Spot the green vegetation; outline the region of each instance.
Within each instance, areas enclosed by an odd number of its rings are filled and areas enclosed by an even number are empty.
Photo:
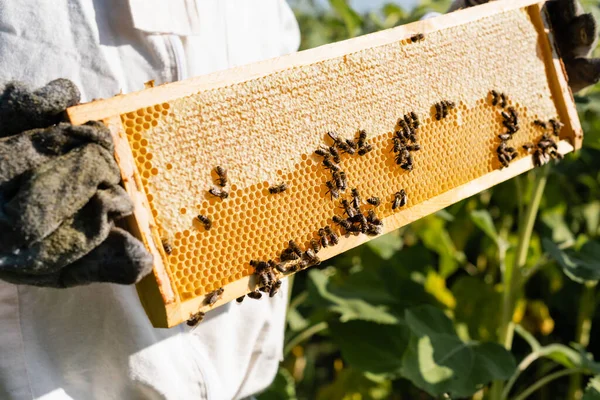
[[[596,309],[600,296],[596,287],[600,274],[600,85],[576,97],[585,135],[584,148],[559,163],[536,169],[339,256],[295,277],[287,318],[285,356],[274,384],[258,399],[319,399],[346,400],[466,398],[483,399],[600,399],[600,362],[600,342],[592,340],[600,326]],[[427,0],[410,13],[392,4],[368,15],[358,15],[342,0],[330,0],[333,12],[297,13],[302,32],[302,48],[308,48],[418,20],[426,12],[447,10],[447,1]],[[595,14],[600,14],[596,0],[583,5]]]

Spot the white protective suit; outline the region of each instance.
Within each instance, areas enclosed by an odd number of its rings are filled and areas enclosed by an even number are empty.
[[[271,299],[247,300],[240,305],[235,303],[218,308],[194,329],[183,325],[168,330],[152,328],[141,306],[134,287],[100,284],[62,290],[13,285],[0,281],[0,399],[103,399],[226,399],[243,398],[266,388],[273,379],[282,355],[287,286],[285,281],[280,294]],[[80,87],[84,101],[142,89],[143,83],[152,79],[159,84],[277,56],[298,50],[299,30],[295,19],[285,0],[0,0],[0,81],[23,80],[37,87],[59,77],[70,78]]]

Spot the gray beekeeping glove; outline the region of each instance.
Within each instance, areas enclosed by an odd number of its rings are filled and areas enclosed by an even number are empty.
[[[596,45],[597,37],[597,29],[596,22],[591,13],[584,13],[583,9],[577,0],[551,0],[546,2],[558,48],[564,64],[569,80],[569,85],[574,93],[586,87],[597,83],[600,78],[600,59],[589,57]],[[448,12],[489,2],[487,0],[454,0]]]
[[[114,221],[132,213],[132,204],[127,194],[120,186],[120,172],[113,156],[113,143],[108,129],[101,122],[91,122],[77,127],[62,121],[65,108],[79,103],[79,90],[70,80],[59,79],[34,92],[21,82],[11,82],[0,89],[0,278],[13,283],[53,287],[68,287],[96,282],[135,283],[152,269],[152,257],[141,243],[127,232],[114,226]]]

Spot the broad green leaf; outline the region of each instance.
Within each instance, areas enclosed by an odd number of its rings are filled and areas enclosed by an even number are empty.
[[[469,276],[462,276],[455,281],[451,288],[456,300],[456,306],[454,310],[454,315],[456,323],[465,323],[468,328],[470,337],[474,339],[488,341],[497,341],[497,332],[501,322],[501,314],[497,311],[501,309],[502,303],[502,293],[495,287],[490,284],[487,284],[480,279]]]
[[[353,37],[359,35],[361,30],[362,19],[348,4],[346,0],[328,0],[331,6],[338,14],[343,20],[345,24],[349,37]]]
[[[296,308],[289,308],[286,317],[289,327],[293,331],[299,331],[304,329],[309,326],[309,322],[300,314]]]
[[[544,248],[551,258],[558,262],[567,276],[578,283],[583,283],[587,281],[598,281],[600,278],[600,243],[592,240],[583,245],[579,252],[568,250],[561,250],[550,240],[544,237],[543,242]]]
[[[565,204],[551,209],[545,210],[541,212],[541,220],[551,231],[552,241],[559,243],[570,243],[574,242],[574,236],[565,221]]]
[[[397,251],[401,250],[403,246],[403,242],[400,236],[400,232],[401,231],[397,230],[384,235],[367,242],[367,246],[371,248],[373,252],[374,252],[382,258],[386,260],[391,258]]]
[[[369,378],[369,374],[365,374],[352,368],[343,368],[337,375],[334,382],[321,388],[318,393],[317,400],[352,400],[356,399],[367,400],[381,400],[389,398],[392,388],[392,384],[390,380],[384,379],[374,380]]]
[[[590,379],[586,388],[583,396],[581,400],[600,400],[600,376],[596,375],[598,376],[595,376]]]
[[[295,400],[297,399],[294,380],[290,373],[284,368],[280,367],[274,380],[267,390],[266,390],[257,396],[257,400]]]
[[[600,227],[600,201],[595,201],[585,205],[583,208],[583,215],[585,219],[587,231],[589,235],[593,236],[597,235]]]
[[[501,251],[505,250],[508,246],[507,242],[499,236],[497,232],[491,216],[487,210],[475,210],[471,212],[471,218],[475,225],[481,229],[489,238],[493,240]]]
[[[425,291],[429,293],[434,297],[442,304],[450,309],[454,309],[456,305],[456,300],[453,295],[451,291],[446,287],[446,281],[443,277],[432,270],[430,270],[427,275],[425,283]]]
[[[352,321],[345,323],[333,321],[329,326],[330,334],[339,347],[345,361],[354,368],[361,371],[379,374],[397,375],[402,367],[402,358],[409,342],[410,331],[402,321],[392,325],[383,325],[366,321]]]
[[[387,307],[383,306],[375,306],[359,298],[347,298],[339,296],[331,292],[328,288],[329,277],[319,270],[314,269],[308,272],[310,283],[309,289],[311,293],[323,299],[329,304],[328,308],[334,312],[340,314],[340,321],[345,322],[353,320],[360,320],[371,321],[383,324],[394,324],[399,321],[395,316],[387,311]]]
[[[496,343],[462,342],[457,336],[451,321],[441,310],[431,306],[421,306],[410,309],[405,312],[405,320],[412,333],[410,343],[403,360],[402,375],[408,379],[414,384],[434,396],[438,396],[444,393],[448,393],[453,397],[464,397],[472,395],[482,387],[495,379],[504,380],[511,376],[516,367],[512,354]]]
[[[452,240],[445,227],[445,221],[438,217],[434,216],[428,216],[412,224],[419,237],[427,248],[437,253],[440,257],[440,262],[439,273],[444,277],[450,276],[458,267],[459,262],[463,262],[465,258],[464,254],[457,250]]]

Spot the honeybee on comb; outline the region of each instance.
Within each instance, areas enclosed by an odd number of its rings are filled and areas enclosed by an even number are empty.
[[[351,229],[351,223],[346,219],[344,219],[337,215],[335,215],[332,217],[332,221],[343,228],[347,231],[350,231]]]
[[[206,230],[210,230],[212,226],[212,222],[209,217],[200,214],[196,217],[199,222],[203,224],[203,225]]]
[[[269,293],[269,297],[274,297],[275,295],[278,291],[282,284],[281,280],[277,280],[277,281],[273,283],[273,284],[270,288]]]
[[[549,122],[552,127],[552,131],[553,135],[558,137],[560,132],[560,131],[564,125],[560,122],[554,119],[550,119]]]
[[[169,240],[170,239],[164,238],[162,238],[161,243],[166,254],[169,255],[172,253],[173,249],[172,245]]]
[[[539,127],[540,127],[545,130],[546,128],[547,130],[547,124],[544,122],[540,120],[537,119],[533,121],[533,124]]]
[[[340,191],[345,191],[347,187],[346,176],[344,172],[342,171],[334,171],[332,175],[335,182],[335,184],[336,188]]]
[[[375,196],[368,198],[366,201],[370,204],[374,206],[379,206],[381,202],[379,198]]]
[[[323,161],[323,165],[328,169],[329,169],[334,172],[338,172],[341,170],[339,166],[333,162],[329,158],[325,158]]]
[[[227,174],[227,170],[221,166],[217,166],[216,168],[215,166],[215,172],[218,176],[217,180],[217,184],[222,187],[226,186],[226,185],[228,181]]]
[[[326,181],[326,183],[325,183],[328,189],[326,193],[327,194],[328,192],[331,196],[331,200],[339,198],[339,193],[338,188],[335,183],[334,183],[331,181]]]
[[[351,191],[352,195],[352,205],[355,209],[359,209],[360,208],[361,198],[359,192],[357,188],[353,188]]]
[[[360,148],[364,146],[366,142],[367,136],[367,132],[364,130],[360,130],[357,142],[358,147]]]
[[[220,189],[216,187],[211,187],[213,188],[209,189],[209,193],[214,196],[219,198],[224,199],[228,198],[229,194],[228,192],[222,189]]]
[[[269,188],[268,190],[270,194],[278,194],[284,192],[288,187],[286,183],[284,182],[270,187]]]
[[[332,231],[329,225],[328,225],[324,227],[325,232],[329,237],[330,241],[332,245],[336,245],[339,243],[339,239],[337,235]]]
[[[424,34],[422,33],[418,33],[410,37],[410,41],[413,43],[424,40]]]
[[[319,228],[318,234],[320,237],[320,243],[323,248],[328,247],[330,244],[329,240],[325,231],[322,227],[320,230]]]
[[[197,312],[197,313],[193,315],[188,319],[186,323],[187,325],[192,327],[196,325],[204,319],[205,313],[203,312]]]
[[[303,255],[301,250],[294,240],[290,240],[288,244],[289,244],[289,249],[295,253],[299,256]]]
[[[310,246],[314,253],[318,253],[320,249],[320,245],[315,239],[311,239],[310,242]]]
[[[401,191],[395,193],[394,198],[392,205],[392,209],[394,209],[405,206],[407,202],[407,195],[404,189],[399,190]]]
[[[262,293],[257,289],[247,294],[249,298],[257,300],[261,298],[262,297]]]

